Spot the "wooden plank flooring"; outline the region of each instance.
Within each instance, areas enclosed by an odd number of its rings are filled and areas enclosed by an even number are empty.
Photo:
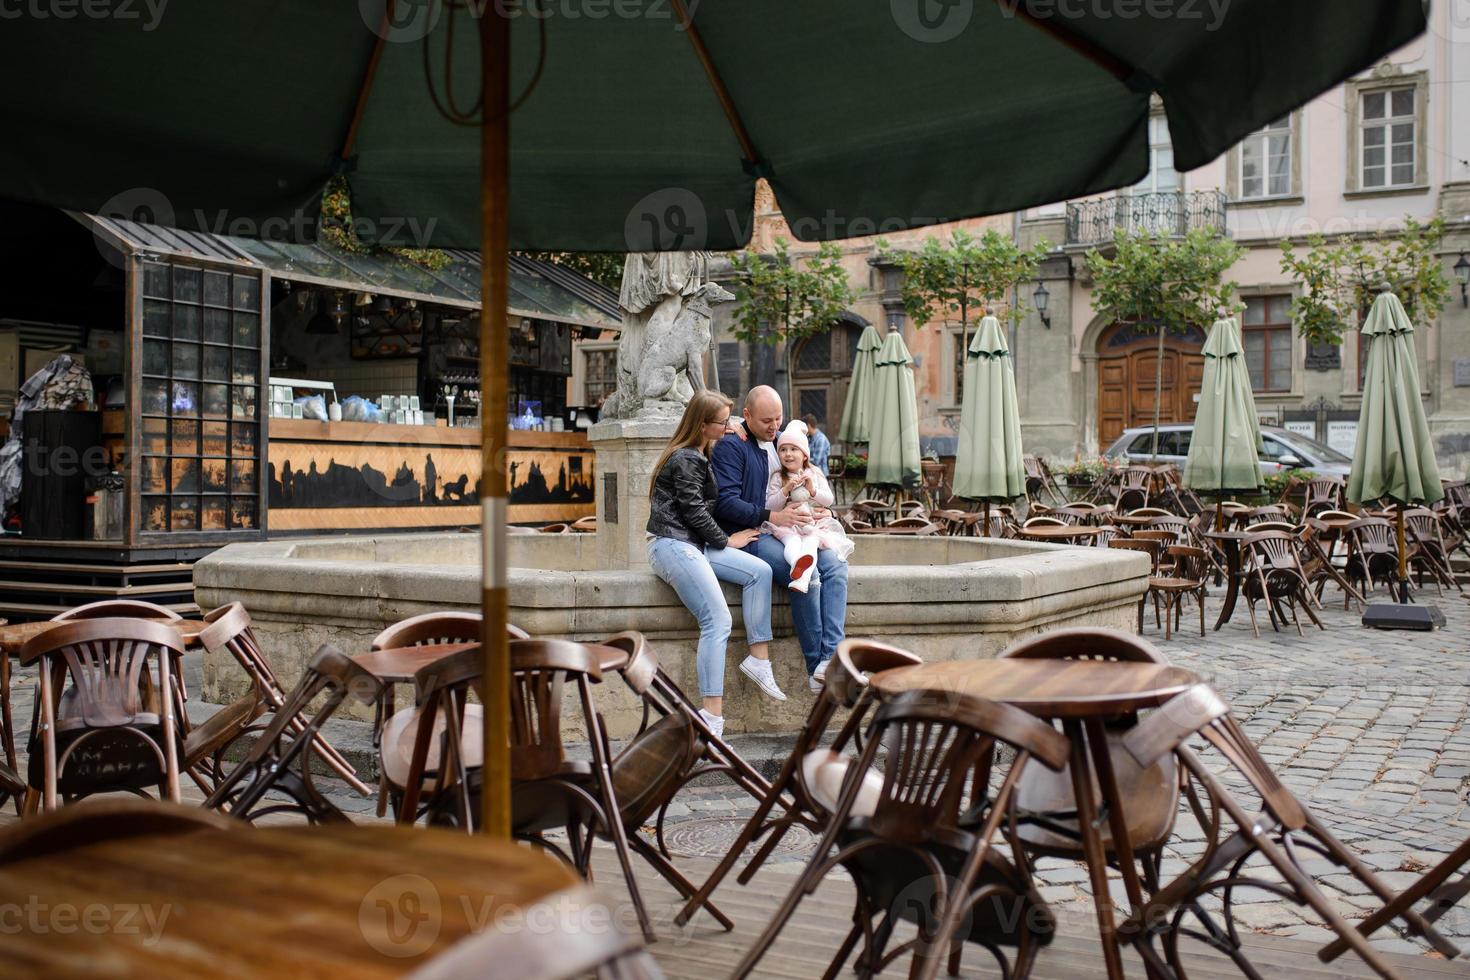
[[[648,948],[670,980],[709,980],[729,976],[776,910],[800,867],[793,864],[766,867],[744,888],[735,883],[733,873],[714,894],[715,904],[736,923],[734,932],[724,932],[708,914],[700,914],[683,930],[672,923],[681,903],[674,889],[635,856],[635,871],[659,941]],[[751,977],[773,980],[820,977],[845,937],[850,922],[852,891],[847,880],[833,875],[797,908],[796,914],[759,963]],[[1250,935],[1245,939],[1252,961],[1265,977],[1316,980],[1378,976],[1350,954],[1329,965],[1316,959],[1317,944],[1267,935]],[[1032,977],[1036,980],[1069,980],[1104,976],[1100,944],[1088,921],[1067,920],[1055,940],[1040,952]],[[1451,963],[1432,957],[1391,954],[1386,957],[1404,978],[1470,977],[1470,962]],[[1192,980],[1238,980],[1241,974],[1225,956],[1198,947],[1186,964]],[[617,903],[626,898],[621,875],[609,848],[600,844],[593,859],[598,886]],[[996,978],[1002,976],[994,960],[980,947],[966,946],[961,977]],[[696,884],[704,879],[716,862],[706,858],[677,858],[676,867]],[[1128,976],[1144,976],[1142,961],[1130,951],[1124,952]],[[884,975],[905,977],[909,960],[903,956]],[[912,933],[897,932],[895,943]]]

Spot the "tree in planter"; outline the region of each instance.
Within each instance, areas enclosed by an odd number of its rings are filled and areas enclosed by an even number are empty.
[[[1398,297],[1418,327],[1428,326],[1443,308],[1450,287],[1438,251],[1444,232],[1444,219],[1438,216],[1425,226],[1406,216],[1403,230],[1396,234],[1381,232],[1370,242],[1345,236],[1332,245],[1321,235],[1308,237],[1306,253],[1299,255],[1290,242],[1282,240],[1281,270],[1301,283],[1301,293],[1293,299],[1293,317],[1299,333],[1310,343],[1341,345],[1345,326],[1357,323],[1381,286],[1386,284]]]
[[[883,238],[876,243],[880,254],[904,271],[902,300],[906,314],[918,328],[938,317],[958,317],[961,327],[960,364],[969,345],[968,327],[972,310],[999,310],[1002,317],[1016,323],[1024,316],[1024,311],[1007,300],[1018,283],[1035,278],[1038,265],[1050,249],[1050,244],[1042,239],[1032,249],[1023,251],[1009,238],[989,228],[979,238],[957,228],[947,244],[930,235],[917,251],[893,251]]]
[[[1151,456],[1157,456],[1162,390],[1164,341],[1167,333],[1185,334],[1191,327],[1207,330],[1225,308],[1232,307],[1237,284],[1223,280],[1224,273],[1235,263],[1244,250],[1218,232],[1195,229],[1182,238],[1163,238],[1144,233],[1115,233],[1113,257],[1109,258],[1096,249],[1088,251],[1086,261],[1094,281],[1092,304],[1098,312],[1117,322],[1133,322],[1140,333],[1157,331],[1159,352],[1156,358],[1155,399]]]
[[[841,248],[831,242],[823,242],[815,253],[791,258],[785,238],[776,238],[773,254],[762,255],[746,251],[734,255],[731,264],[740,277],[736,290],[738,304],[734,316],[734,335],[741,340],[772,345],[784,339],[789,353],[797,341],[828,329],[853,301],[854,295],[847,272],[843,266]],[[789,390],[787,396],[792,417],[797,415]]]

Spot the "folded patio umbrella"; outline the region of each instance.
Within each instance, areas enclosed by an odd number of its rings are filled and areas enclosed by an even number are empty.
[[[1445,496],[1421,399],[1412,324],[1399,298],[1385,290],[1375,299],[1360,333],[1369,339],[1356,442],[1346,492],[1349,502],[1370,505],[1385,497],[1398,504],[1396,524],[1399,565],[1399,602],[1409,603],[1409,589],[1404,508],[1438,501]],[[1408,611],[1371,604],[1364,614],[1364,625],[1421,628],[1443,625],[1442,614],[1428,606]]]
[[[961,420],[956,455],[953,491],[956,496],[984,501],[985,534],[989,534],[989,503],[994,500],[1009,501],[1025,492],[1020,422],[1016,396],[1013,364],[1003,330],[997,317],[987,316],[982,320],[966,354]]]
[[[872,398],[870,404],[871,422],[867,483],[911,487],[919,481],[921,471],[916,399],[913,372],[913,360],[898,330],[889,330],[876,357]]]
[[[349,183],[356,234],[376,243],[482,249],[483,510],[487,700],[493,705],[508,688],[504,534],[508,248],[630,251],[735,248],[751,237],[756,179],[767,179],[796,238],[831,239],[1013,210],[1132,184],[1149,170],[1149,119],[1155,94],[1168,111],[1176,167],[1186,171],[1214,159],[1247,134],[1420,35],[1426,24],[1423,4],[1401,0],[1345,0],[1332,4],[1245,0],[1184,15],[1125,18],[1102,6],[1063,13],[1025,0],[947,4],[935,18],[927,4],[710,0],[692,13],[684,0],[578,8],[394,0],[261,0],[249,4],[189,3],[7,19],[0,82],[13,137],[0,157],[0,197],[171,225],[262,237],[312,237],[324,186],[336,175]],[[485,727],[485,827],[509,836],[508,713],[491,711]],[[993,77],[1005,77],[1021,98],[994,99]],[[851,72],[852,64],[882,64],[883,71]]]
[[[1262,485],[1259,461],[1262,445],[1258,419],[1238,327],[1235,319],[1221,319],[1213,325],[1203,351],[1205,357],[1200,395],[1189,450],[1182,476],[1184,486],[1220,497],[1237,493],[1256,493]]]
[[[882,340],[874,327],[870,324],[863,329],[858,342],[851,380],[847,392],[838,438],[846,443],[864,443],[868,441],[871,423],[871,417],[869,412],[874,376],[876,354],[882,344]]]

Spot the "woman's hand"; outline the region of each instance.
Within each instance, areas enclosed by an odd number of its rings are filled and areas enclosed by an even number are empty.
[[[758,529],[751,528],[741,530],[730,535],[726,547],[742,549],[754,541],[759,537],[760,533]]]

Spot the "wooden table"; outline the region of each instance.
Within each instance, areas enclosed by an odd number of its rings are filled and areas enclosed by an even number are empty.
[[[923,527],[901,527],[897,528],[889,527],[854,528],[849,533],[853,535],[915,536],[938,536],[941,532],[937,524],[931,524]]]
[[[1077,543],[1077,539],[1092,539],[1100,533],[1100,528],[1093,526],[1066,526],[1042,525],[1029,528],[1023,527],[1017,530],[1017,536],[1023,539],[1055,543]]]
[[[1118,980],[1124,976],[1112,901],[1104,900],[1109,894],[1107,854],[1098,827],[1106,818],[1131,908],[1142,908],[1143,894],[1129,838],[1126,815],[1109,754],[1104,726],[1108,719],[1162,704],[1200,682],[1197,676],[1182,668],[1148,663],[1072,660],[939,661],[874,674],[871,687],[881,699],[913,690],[955,692],[1007,703],[1044,719],[1060,719],[1071,746],[1070,766],[1080,834],[1090,878],[1108,977]],[[1095,779],[1106,815],[1100,818],[1093,790]]]
[[[1240,548],[1240,542],[1249,535],[1243,531],[1221,531],[1211,530],[1204,532],[1204,536],[1219,543],[1225,554],[1227,562],[1226,575],[1226,591],[1222,605],[1222,610],[1213,630],[1218,631],[1232,616],[1239,593],[1243,573]]]
[[[11,656],[18,655],[21,649],[30,639],[58,626],[76,622],[81,620],[61,621],[61,622],[45,620],[0,626],[0,654]],[[199,635],[208,624],[199,620],[180,620],[148,619],[147,621],[159,623],[172,627],[180,633],[187,646],[198,646]]]
[[[0,958],[15,975],[186,978],[210,975],[238,978],[301,976],[394,977],[421,967],[482,927],[491,934],[498,916],[517,913],[581,882],[560,861],[510,842],[444,830],[386,826],[283,826],[254,829],[242,824],[238,830],[200,829],[181,834],[113,839],[0,866],[0,904],[17,910],[34,909],[57,928],[0,930]],[[109,928],[87,928],[88,915],[105,916]],[[73,909],[68,929],[58,916]]]

